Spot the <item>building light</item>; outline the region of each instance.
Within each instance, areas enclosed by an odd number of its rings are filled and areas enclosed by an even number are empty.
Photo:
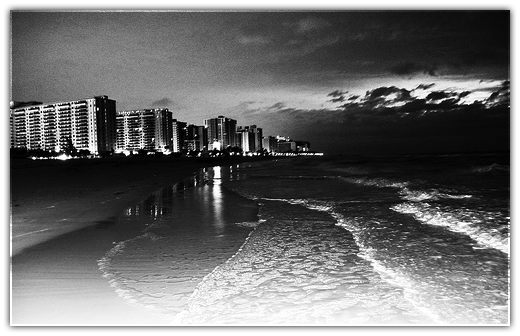
[[[61,155],[57,157],[57,159],[65,161],[64,160],[72,159],[71,158],[71,157],[65,154],[61,154]]]

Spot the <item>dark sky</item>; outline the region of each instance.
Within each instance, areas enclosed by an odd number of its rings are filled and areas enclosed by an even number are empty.
[[[345,154],[499,150],[509,150],[510,11],[496,11],[425,11],[300,11],[230,12],[133,12],[127,11],[105,12],[11,12],[12,44],[11,100],[48,102],[89,97],[104,94],[117,101],[117,109],[164,107],[171,109],[176,119],[198,124],[205,118],[221,115],[237,119],[239,125],[255,124],[264,129],[264,135],[281,135],[311,142],[311,150]]]

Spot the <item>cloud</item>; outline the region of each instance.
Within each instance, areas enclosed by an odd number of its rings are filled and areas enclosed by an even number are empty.
[[[330,27],[332,25],[324,19],[310,17],[299,20],[295,25],[295,32],[298,34],[307,34],[322,30]]]
[[[268,36],[254,35],[239,35],[238,37],[237,35],[237,40],[240,44],[247,45],[266,45],[272,42],[271,38],[267,37]]]
[[[467,109],[471,105],[474,110],[477,105],[482,109],[493,107],[499,107],[508,108],[509,104],[510,94],[509,81],[505,81],[486,99],[469,104],[465,103],[462,98],[467,97],[472,91],[464,91],[460,92],[444,90],[439,90],[431,92],[425,97],[421,98],[413,94],[414,90],[409,90],[395,86],[385,87],[380,87],[367,91],[364,97],[354,96],[349,97],[341,107],[344,111],[344,117],[350,121],[372,120],[372,122],[383,119],[387,120],[396,120],[407,117],[420,118],[433,113],[451,113]],[[336,90],[327,96],[338,96],[342,91]],[[431,87],[434,85],[423,85],[423,88]]]
[[[452,93],[450,93],[443,91],[434,91],[430,93],[429,93],[426,98],[427,100],[431,100],[435,101],[445,99],[451,97]]]
[[[152,105],[152,106],[157,107],[167,107],[175,102],[168,98],[164,98],[153,102]]]
[[[392,87],[380,87],[375,89],[371,91],[367,91],[366,96],[368,100],[375,100],[381,97],[385,97],[394,94],[396,94],[398,99],[401,100],[408,100],[411,98],[410,93],[411,93],[409,90],[405,89],[400,89],[394,86],[390,86]]]
[[[349,93],[347,92],[349,91],[344,91],[336,90],[326,95],[333,98],[328,101],[335,103],[337,102],[341,102],[345,101],[345,94]]]
[[[433,83],[429,84],[421,84],[416,87],[415,90],[426,90],[436,85],[434,84],[436,83]]]
[[[350,95],[345,91],[337,90],[330,92],[324,99],[344,99],[341,106],[335,109],[306,109],[296,108],[281,102],[261,107],[250,107],[245,113],[252,124],[262,125],[266,134],[282,134],[297,140],[309,140],[314,150],[338,153],[371,153],[459,151],[507,149],[509,142],[509,108],[507,103],[508,83],[504,82],[490,94],[488,101],[484,100],[465,104],[460,98],[469,95],[468,91],[437,90],[431,93],[429,98],[416,96],[413,91],[395,86],[379,87],[367,91],[364,96]]]
[[[503,82],[501,86],[488,97],[485,103],[489,106],[496,106],[505,105],[509,106],[510,104],[510,81],[508,80]]]
[[[152,102],[152,107],[159,108],[168,108],[171,110],[178,110],[183,108],[183,107],[171,99],[166,97],[159,100]]]
[[[278,110],[278,111],[282,110],[286,108],[286,105],[282,102],[278,102],[274,104],[267,109],[272,111],[274,110]]]
[[[463,98],[469,95],[470,93],[471,95],[471,91],[464,91],[459,94],[459,98]]]
[[[412,62],[402,62],[389,69],[391,73],[399,75],[411,75],[419,73],[428,75],[433,76],[437,76],[438,66],[436,65],[429,65]]]

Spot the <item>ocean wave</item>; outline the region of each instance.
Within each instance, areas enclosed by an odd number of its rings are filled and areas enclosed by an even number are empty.
[[[333,201],[329,201],[318,199],[312,199],[308,198],[302,199],[268,199],[271,201],[279,201],[297,205],[301,205],[309,209],[327,213],[335,219],[336,225],[350,232],[359,250],[357,256],[367,261],[378,275],[388,283],[403,289],[404,298],[409,306],[407,309],[415,309],[419,311],[429,319],[437,323],[441,322],[440,316],[432,310],[427,307],[419,296],[413,285],[413,280],[395,270],[386,267],[376,259],[376,252],[363,238],[366,228],[354,218],[348,218],[336,211],[337,202]]]
[[[373,186],[381,188],[391,187],[392,188],[402,188],[408,186],[411,182],[394,181],[383,178],[378,178],[356,177],[338,177],[342,180],[351,183],[363,185],[368,186]]]
[[[415,309],[423,314],[436,323],[441,323],[440,316],[424,304],[422,299],[418,295],[417,290],[413,287],[414,282],[410,278],[398,271],[385,266],[376,259],[377,251],[363,239],[366,228],[355,218],[347,217],[335,210],[335,203],[331,202],[325,202],[318,200],[303,200],[302,204],[306,204],[307,207],[322,211],[326,211],[336,219],[336,225],[343,228],[351,233],[359,249],[358,256],[370,263],[374,271],[385,281],[392,285],[397,286],[403,289],[404,299]]]
[[[480,166],[472,168],[472,172],[479,173],[500,172],[510,172],[510,166],[508,165],[493,163],[493,164],[482,166]]]
[[[407,187],[403,187],[399,192],[402,199],[409,201],[420,202],[426,200],[456,199],[464,199],[473,197],[472,195],[466,194],[458,194],[443,192],[437,189],[423,190],[414,190]]]
[[[350,177],[340,177],[341,180],[352,183],[368,186],[374,186],[380,188],[394,188],[398,189],[398,193],[404,200],[420,202],[426,200],[455,199],[464,199],[473,197],[472,195],[466,194],[457,194],[457,192],[453,190],[442,191],[439,189],[432,188],[424,190],[420,189],[413,189],[411,186],[412,182],[408,181],[394,181],[382,178]]]
[[[98,267],[101,272],[103,277],[108,279],[108,283],[113,287],[117,295],[133,305],[160,312],[165,312],[164,310],[157,308],[159,306],[147,304],[142,298],[150,295],[136,288],[135,280],[125,277],[121,269],[112,265],[115,258],[126,253],[129,246],[141,240],[157,241],[164,238],[152,232],[148,232],[144,234],[128,240],[117,243],[114,247],[107,252],[104,257],[98,260]]]
[[[485,222],[491,220],[495,220],[503,215],[497,212],[462,209],[456,209],[444,210],[439,206],[435,206],[428,203],[408,202],[392,206],[390,209],[400,213],[412,215],[418,221],[426,224],[444,227],[451,231],[465,234],[480,244],[487,247],[496,249],[509,254],[509,239],[508,235],[501,232],[508,228],[508,224],[492,229],[485,226]]]
[[[425,316],[417,311],[404,298],[400,287],[383,281],[364,259],[357,255],[358,250],[350,234],[334,225],[335,221],[328,212],[317,211],[313,209],[328,209],[326,204],[314,204],[302,199],[285,199],[281,201],[265,200],[260,213],[264,222],[254,230],[236,254],[205,277],[191,296],[186,309],[175,317],[171,324],[229,325],[332,325],[392,324],[399,323],[413,324],[429,321]],[[293,206],[305,204],[305,208]]]

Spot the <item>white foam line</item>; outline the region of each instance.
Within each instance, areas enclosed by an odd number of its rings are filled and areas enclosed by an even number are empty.
[[[54,228],[46,228],[48,229],[44,229],[30,232],[21,234],[14,236],[14,238],[16,238],[28,235],[42,232],[51,230]]]
[[[191,302],[195,300],[201,288],[204,284],[206,280],[210,278],[222,268],[231,261],[238,256],[250,239],[252,235],[258,227],[257,225],[249,234],[246,238],[244,242],[240,247],[235,254],[234,254],[224,262],[216,267],[199,282],[195,289],[188,298],[185,309],[175,315],[170,322],[171,325],[182,325],[185,324],[181,321],[189,314],[189,310]],[[259,219],[258,223],[260,224],[266,220]]]
[[[413,299],[413,293],[416,291],[408,285],[406,279],[394,272],[388,269],[374,259],[369,256],[370,252],[370,248],[363,246],[359,240],[358,230],[351,225],[349,227],[347,224],[338,213],[334,212],[332,206],[324,205],[316,205],[310,204],[308,199],[288,199],[266,198],[260,198],[260,200],[276,201],[280,201],[292,204],[301,205],[311,210],[322,211],[332,216],[336,221],[336,225],[350,232],[352,235],[356,244],[360,250],[358,256],[370,263],[375,273],[379,274],[386,281],[403,289],[404,293],[404,299],[410,303],[411,305],[424,314],[436,323],[442,323],[438,315],[432,311],[422,306]],[[213,272],[208,275],[209,277]],[[242,246],[239,250],[242,250]]]
[[[413,293],[416,291],[408,286],[406,279],[394,272],[388,269],[374,259],[370,257],[370,248],[363,246],[359,240],[359,230],[343,221],[341,215],[333,211],[332,206],[322,205],[317,205],[309,204],[309,200],[299,199],[268,199],[282,201],[292,204],[298,204],[307,207],[308,209],[325,212],[333,217],[336,221],[336,225],[350,232],[352,235],[356,244],[360,250],[358,256],[370,263],[375,273],[379,274],[381,278],[394,285],[403,289],[404,293],[404,299],[410,303],[411,305],[424,314],[436,323],[442,323],[438,315],[425,307],[422,306],[413,299]]]
[[[436,323],[442,323],[437,314],[426,308],[420,305],[417,301],[413,300],[413,293],[416,291],[408,285],[409,282],[401,276],[385,267],[379,262],[370,256],[372,249],[363,245],[359,240],[359,230],[352,226],[347,224],[338,213],[331,211],[330,213],[336,220],[336,224],[351,233],[360,250],[359,257],[369,262],[376,273],[380,275],[382,279],[403,289],[404,297],[411,305],[430,318]]]
[[[477,227],[473,226],[473,224],[480,222],[476,219],[468,221],[461,219],[449,221],[452,219],[451,214],[435,208],[430,207],[429,203],[402,203],[398,205],[390,207],[390,209],[399,213],[408,214],[421,223],[428,225],[443,227],[452,232],[463,234],[469,237],[481,246],[498,250],[510,256],[509,238],[504,239],[483,231]],[[425,215],[424,210],[430,210],[430,214]]]

